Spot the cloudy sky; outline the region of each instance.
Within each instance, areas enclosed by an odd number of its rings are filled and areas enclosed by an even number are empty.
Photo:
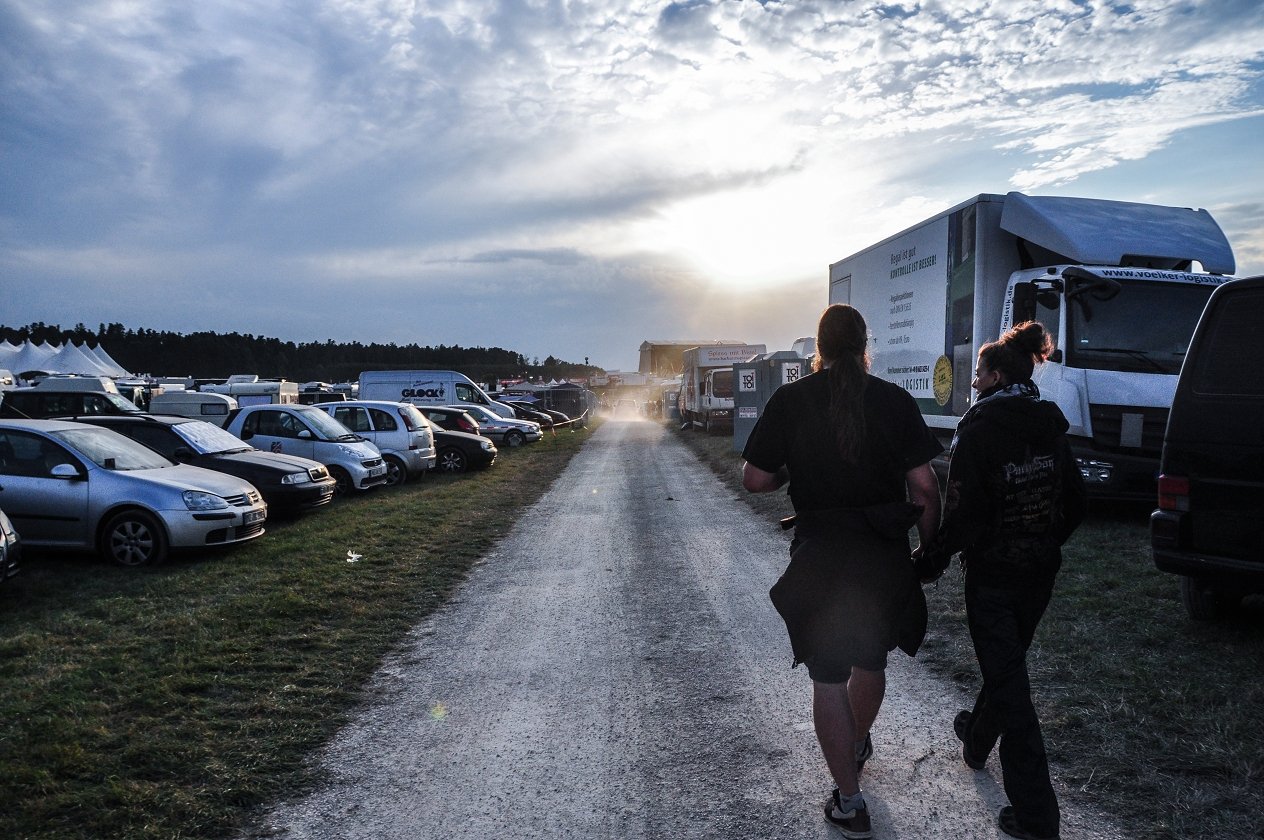
[[[628,370],[643,340],[732,338],[782,349],[811,330],[827,298],[827,264],[977,193],[1062,194],[1208,208],[1226,231],[1243,275],[1264,273],[1264,6],[1257,0],[1044,0],[875,2],[348,0],[0,0],[0,324],[106,322],[180,332],[237,331],[296,341],[383,341],[492,346]]]

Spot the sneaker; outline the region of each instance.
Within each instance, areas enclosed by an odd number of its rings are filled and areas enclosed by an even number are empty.
[[[864,840],[872,837],[871,823],[867,807],[863,805],[845,812],[840,809],[840,793],[836,787],[832,793],[831,800],[825,804],[824,811],[825,820],[840,831],[843,837],[853,840]]]
[[[870,735],[867,734],[864,740],[861,748],[856,751],[856,771],[859,775],[863,770],[865,763],[872,757],[874,750]]]
[[[1012,805],[1008,805],[1001,808],[998,817],[998,826],[1003,833],[1011,837],[1019,838],[1019,840],[1060,840],[1060,834],[1056,833],[1048,836],[1035,834],[1023,828],[1018,822]]]
[[[969,726],[972,714],[969,710],[961,710],[954,720],[954,732],[962,744],[962,757],[965,764],[973,770],[983,770],[986,762],[986,756],[981,759],[974,756],[970,750],[969,741]]]

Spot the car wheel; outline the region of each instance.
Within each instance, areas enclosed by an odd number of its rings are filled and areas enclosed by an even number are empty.
[[[140,510],[130,510],[115,514],[107,521],[101,532],[99,551],[104,558],[122,566],[130,567],[161,564],[168,556],[168,541],[164,528],[152,515]]]
[[[1236,599],[1206,580],[1188,576],[1181,576],[1181,599],[1190,618],[1199,621],[1209,621],[1221,618],[1228,614],[1236,604]]]
[[[515,430],[509,430],[504,437],[504,445],[511,447],[519,447],[525,443],[525,437],[522,432]]]
[[[447,448],[439,451],[437,458],[437,468],[443,472],[454,473],[464,472],[468,467],[468,458],[463,452],[455,448]]]
[[[355,490],[354,485],[350,475],[343,468],[336,466],[328,466],[329,474],[335,479],[335,496],[348,496]]]
[[[387,486],[398,486],[403,484],[407,481],[408,475],[406,465],[397,457],[388,455],[383,457],[387,467]]]

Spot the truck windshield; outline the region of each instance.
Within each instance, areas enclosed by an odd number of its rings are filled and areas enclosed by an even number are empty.
[[[1178,374],[1198,320],[1215,286],[1191,283],[1148,281],[1121,281],[1119,293],[1108,300],[1098,300],[1087,294],[1075,296],[1068,303],[1067,365],[1078,368],[1115,371]]]
[[[712,396],[718,398],[732,398],[734,394],[733,387],[733,383],[734,379],[732,370],[721,370],[712,373]]]

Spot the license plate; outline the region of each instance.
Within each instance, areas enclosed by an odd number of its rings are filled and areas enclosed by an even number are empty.
[[[369,474],[371,477],[375,477],[383,475],[387,473],[387,467],[384,465],[377,467],[369,469]]]
[[[257,510],[247,511],[244,515],[244,524],[249,525],[264,520],[266,516],[266,509]]]

